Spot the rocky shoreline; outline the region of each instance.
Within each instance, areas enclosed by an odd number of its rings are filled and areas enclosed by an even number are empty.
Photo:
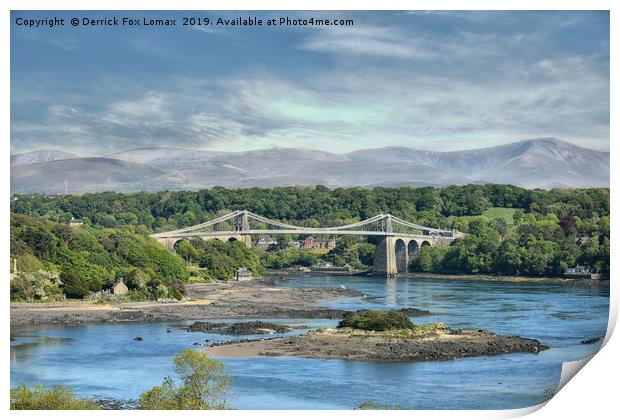
[[[553,285],[582,286],[600,286],[609,287],[610,283],[609,279],[594,280],[596,279],[581,279],[557,277],[533,277],[515,276],[468,274],[446,274],[424,273],[409,273],[402,275],[404,278],[441,280],[471,281],[528,284]]]
[[[83,301],[73,301],[50,303],[11,303],[11,327],[22,327],[52,324],[74,325],[92,323],[157,322],[171,322],[192,319],[221,319],[230,318],[249,319],[272,318],[325,319],[341,319],[344,311],[322,307],[323,301],[359,296],[363,295],[355,290],[336,288],[286,288],[274,286],[276,282],[285,281],[284,277],[268,277],[263,280],[250,282],[231,282],[187,285],[189,300],[181,302],[132,302],[99,304]],[[608,285],[610,281],[542,278],[531,278],[472,275],[442,275],[414,273],[404,276],[414,278],[427,278],[437,280],[451,280],[530,283],[535,284],[557,284],[590,286],[597,285]],[[429,316],[428,312],[411,309],[410,316]]]
[[[537,340],[515,336],[506,336],[498,335],[486,330],[464,329],[456,330],[443,326],[422,326],[423,333],[412,333],[400,331],[386,331],[382,332],[353,330],[349,328],[335,329],[331,328],[313,331],[297,336],[231,342],[214,344],[204,351],[210,356],[221,357],[292,356],[311,358],[395,362],[430,361],[448,360],[463,357],[469,357],[510,353],[538,353],[549,348]]]
[[[414,273],[399,274],[398,278],[445,280],[468,281],[478,281],[508,283],[549,284],[555,285],[586,286],[600,286],[609,287],[610,283],[609,279],[591,279],[575,278],[553,277],[534,277],[478,274],[428,273],[418,272]],[[302,272],[294,270],[280,269],[282,270],[270,270],[269,274],[279,276],[283,279],[289,275],[301,276],[315,274],[310,272]],[[373,276],[372,272],[366,271],[365,272],[349,273],[352,275],[364,277]],[[282,281],[276,278],[268,281]]]
[[[11,303],[11,327],[23,327],[52,324],[75,325],[91,323],[163,322],[170,322],[191,320],[226,319],[234,318],[241,319],[282,318],[297,319],[340,319],[345,311],[321,307],[323,302],[363,295],[355,290],[335,288],[289,288],[275,287],[272,280],[263,281],[202,284],[188,285],[189,301],[169,303],[155,302],[136,302],[97,304],[89,302],[78,301],[51,303]],[[410,316],[425,316],[431,313],[413,308],[405,308]]]

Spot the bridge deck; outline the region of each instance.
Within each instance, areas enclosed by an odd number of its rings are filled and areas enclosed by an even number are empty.
[[[409,238],[429,239],[430,238],[442,238],[451,239],[451,236],[411,234],[406,233],[375,231],[365,231],[318,229],[279,229],[275,230],[267,229],[253,229],[244,231],[223,231],[201,232],[190,232],[170,233],[166,232],[158,234],[151,235],[152,237],[161,239],[168,238],[202,237],[213,236],[222,236],[268,234],[299,234],[322,235],[345,235],[368,236],[393,236]]]
[[[155,234],[150,236],[159,239],[173,238],[175,239],[197,237],[267,234],[346,235],[392,237],[397,237],[421,239],[428,239],[443,238],[452,240],[457,238],[457,232],[427,227],[404,220],[389,214],[380,214],[365,220],[341,226],[315,228],[311,227],[297,226],[269,219],[245,210],[238,210],[209,221],[193,226]],[[250,222],[259,222],[258,229],[252,229]],[[412,231],[423,233],[410,233]]]

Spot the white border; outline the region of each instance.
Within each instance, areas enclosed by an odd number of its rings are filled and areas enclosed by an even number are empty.
[[[143,1],[136,0],[116,1],[91,0],[87,3],[75,0],[57,0],[53,2],[41,0],[5,0],[2,4],[3,14],[1,36],[2,54],[0,71],[3,75],[2,84],[5,95],[1,105],[0,119],[5,139],[0,144],[4,160],[0,195],[6,200],[1,212],[4,223],[0,224],[2,235],[2,257],[0,261],[0,273],[9,273],[9,211],[8,198],[10,194],[10,143],[10,75],[9,71],[10,43],[10,10],[374,10],[611,10],[611,116],[617,108],[618,94],[616,87],[614,70],[618,69],[617,60],[619,19],[618,14],[620,2],[609,0],[472,0],[423,0],[411,1],[385,0],[381,1],[309,0],[264,0],[259,3],[255,0],[206,1],[196,0],[165,1],[161,0]],[[610,339],[617,318],[618,306],[618,288],[613,285],[617,272],[613,263],[609,328],[605,339],[606,345],[579,374],[579,379],[570,382],[550,401],[545,409],[537,411],[541,406],[517,410],[489,411],[397,411],[388,412],[350,411],[322,411],[317,413],[308,411],[230,411],[213,413],[195,412],[140,412],[136,411],[114,412],[44,412],[45,418],[112,417],[146,418],[179,416],[197,418],[212,415],[222,419],[235,419],[240,417],[288,419],[292,416],[299,420],[336,415],[340,418],[374,418],[380,416],[442,419],[447,418],[506,418],[519,416],[538,411],[531,418],[610,418],[618,412],[617,394],[615,390],[616,378],[619,372],[616,354],[620,354],[618,339]],[[4,345],[0,356],[4,369],[2,406],[12,418],[35,418],[44,413],[28,412],[10,412],[8,393],[10,387],[9,342],[10,319],[8,301],[8,281],[4,282],[0,292],[6,306],[1,320],[4,333]],[[619,172],[614,163],[618,148],[610,141],[611,160],[611,184],[615,184]],[[611,119],[610,138],[615,138],[617,123]],[[617,202],[617,195],[613,189],[611,195],[612,204]],[[612,233],[616,220],[616,212],[612,210]],[[612,255],[616,255],[616,243],[612,242]],[[578,363],[567,368],[572,371]]]

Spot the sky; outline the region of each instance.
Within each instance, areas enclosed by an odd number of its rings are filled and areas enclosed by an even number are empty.
[[[58,149],[86,156],[101,156],[138,147],[176,147],[205,150],[238,151],[279,147],[309,148],[337,152],[387,146],[400,146],[441,151],[481,148],[529,139],[553,137],[598,150],[609,150],[609,13],[602,11],[442,12],[13,12],[11,16],[11,153],[21,153],[41,149]],[[183,16],[282,18],[353,18],[353,27],[257,27],[181,26]],[[16,18],[38,19],[62,16],[67,23],[73,17],[176,18],[177,27],[74,27],[32,28],[16,25]]]

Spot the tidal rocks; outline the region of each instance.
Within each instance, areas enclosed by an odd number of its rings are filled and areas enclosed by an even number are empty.
[[[581,340],[581,342],[579,343],[587,345],[596,343],[602,339],[602,337],[595,337],[593,338],[592,338]]]
[[[239,322],[230,324],[222,323],[217,323],[201,321],[194,322],[187,327],[187,331],[194,332],[206,332],[215,334],[230,335],[247,335],[264,334],[285,333],[294,330],[290,326],[261,321],[257,321]]]
[[[95,402],[104,410],[134,410],[138,408],[138,401],[129,399],[127,400],[116,399],[108,397],[98,397],[100,398],[95,398]]]
[[[395,311],[400,312],[404,314],[409,317],[414,317],[429,316],[433,314],[429,311],[415,308],[400,308],[402,309],[392,310]]]
[[[222,334],[233,335],[241,335],[264,334],[285,333],[293,330],[290,326],[261,321],[251,321],[249,322],[241,322],[232,324],[222,329]]]
[[[215,330],[220,329],[227,325],[223,323],[217,323],[202,321],[197,321],[187,326],[187,332],[212,332]]]

